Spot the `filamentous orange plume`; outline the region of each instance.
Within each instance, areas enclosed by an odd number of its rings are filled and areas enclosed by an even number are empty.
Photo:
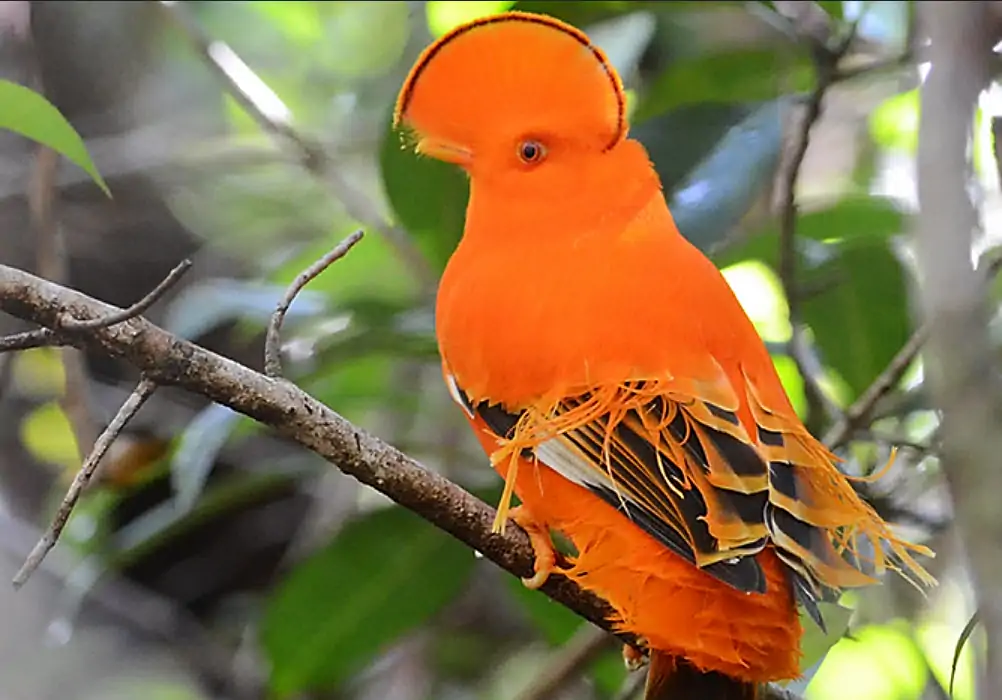
[[[791,406],[760,338],[716,267],[677,232],[647,153],[628,137],[623,85],[604,54],[581,31],[549,17],[513,12],[474,21],[450,32],[422,53],[400,93],[395,118],[417,136],[417,151],[464,167],[472,183],[464,236],[443,274],[437,300],[437,330],[446,381],[506,485],[496,528],[512,517],[529,531],[537,554],[536,574],[526,585],[539,586],[555,566],[550,529],[566,534],[577,550],[564,574],[608,600],[616,612],[615,625],[646,640],[653,654],[646,698],[754,699],[759,683],[799,676],[799,601],[821,623],[816,601],[841,588],[870,584],[885,568],[896,569],[925,584],[933,581],[912,556],[929,550],[901,541],[837,471],[834,456],[808,433]],[[522,506],[508,509],[513,490]]]

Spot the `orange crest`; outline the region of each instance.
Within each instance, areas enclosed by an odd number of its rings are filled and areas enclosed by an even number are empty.
[[[582,31],[551,17],[520,12],[511,12],[475,20],[452,30],[426,49],[416,62],[402,88],[395,108],[394,125],[405,123],[421,133],[432,134],[455,143],[475,144],[477,133],[497,133],[512,122],[523,123],[535,116],[548,128],[580,127],[603,138],[608,148],[619,142],[626,133],[625,97],[619,77],[605,55]]]

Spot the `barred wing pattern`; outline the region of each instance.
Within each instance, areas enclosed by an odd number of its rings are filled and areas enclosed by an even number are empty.
[[[753,442],[738,417],[740,401],[724,375],[711,384],[667,379],[633,381],[568,396],[545,407],[528,407],[513,411],[487,401],[473,402],[447,371],[451,393],[469,415],[478,415],[500,439],[495,461],[519,455],[540,462],[600,497],[667,547],[725,583],[745,592],[765,592],[765,577],[754,555],[771,543],[786,566],[797,598],[819,626],[824,626],[816,603],[841,588],[865,585],[875,580],[862,569],[909,568],[920,580],[932,580],[907,550],[926,553],[926,549],[898,541],[879,517],[859,497],[833,465],[835,458],[796,421],[768,409],[749,382],[745,393],[758,432]],[[863,562],[861,552],[872,551],[872,562]],[[891,557],[884,554],[884,543],[890,545]]]

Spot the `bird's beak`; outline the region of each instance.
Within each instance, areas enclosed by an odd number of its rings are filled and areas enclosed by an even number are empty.
[[[419,138],[416,148],[417,153],[466,168],[472,163],[472,152],[467,148],[442,140],[429,137]]]

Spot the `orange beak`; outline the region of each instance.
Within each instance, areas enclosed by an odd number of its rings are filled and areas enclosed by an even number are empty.
[[[419,139],[416,148],[417,153],[465,168],[472,164],[472,152],[467,148],[435,138],[425,137]]]

